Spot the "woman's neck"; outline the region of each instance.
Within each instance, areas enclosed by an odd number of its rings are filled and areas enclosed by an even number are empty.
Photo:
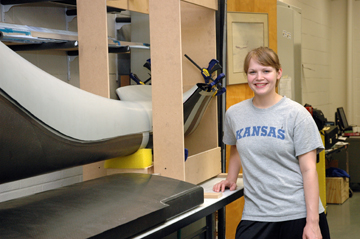
[[[274,105],[280,101],[283,97],[280,95],[276,93],[273,94],[264,96],[255,95],[253,99],[253,105],[258,108],[265,109],[270,107]]]

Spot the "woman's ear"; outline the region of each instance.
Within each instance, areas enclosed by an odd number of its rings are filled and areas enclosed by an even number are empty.
[[[280,68],[277,73],[277,79],[279,80],[281,78],[282,74],[282,68]]]

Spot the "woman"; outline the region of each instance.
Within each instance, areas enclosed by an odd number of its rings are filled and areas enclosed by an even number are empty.
[[[224,191],[226,187],[233,191],[236,187],[237,176],[242,166],[243,172],[245,204],[242,219],[237,229],[236,238],[243,239],[312,238],[330,238],[329,231],[324,210],[319,198],[318,178],[316,168],[316,155],[324,149],[322,141],[316,125],[312,117],[304,107],[297,103],[276,93],[275,89],[282,75],[282,70],[277,54],[269,48],[261,47],[249,52],[245,58],[244,67],[249,86],[254,91],[254,97],[239,103],[229,108],[225,117],[223,142],[231,146],[228,173],[227,179],[222,181],[212,187],[215,192]]]

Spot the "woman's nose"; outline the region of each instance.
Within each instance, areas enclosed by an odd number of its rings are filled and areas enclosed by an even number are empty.
[[[263,79],[263,74],[260,72],[259,71],[256,75],[257,77],[255,78],[259,79]]]

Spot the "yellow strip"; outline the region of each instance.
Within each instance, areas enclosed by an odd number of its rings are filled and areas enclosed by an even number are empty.
[[[105,160],[104,167],[107,168],[146,168],[152,165],[152,149],[139,149],[138,151],[131,155],[122,157],[119,157],[111,159]]]

